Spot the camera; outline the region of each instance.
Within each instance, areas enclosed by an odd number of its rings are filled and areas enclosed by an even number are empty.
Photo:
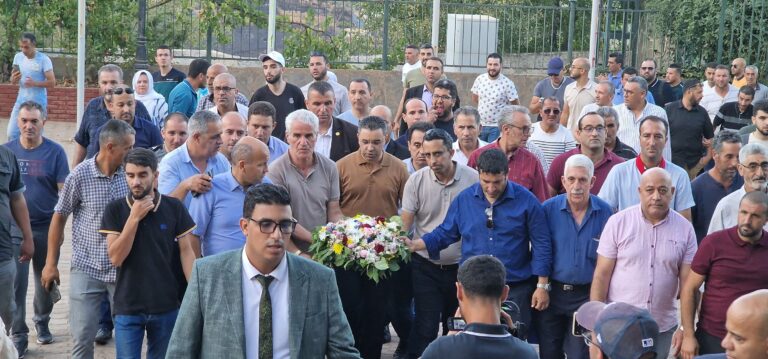
[[[526,324],[520,321],[521,317],[521,312],[519,307],[514,301],[508,300],[502,303],[501,310],[503,311],[512,318],[512,327],[507,328],[508,332],[517,338],[522,340],[527,341],[528,329]],[[501,320],[502,323],[506,323],[502,315]]]

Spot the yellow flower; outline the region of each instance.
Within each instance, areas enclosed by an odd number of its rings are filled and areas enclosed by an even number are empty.
[[[335,254],[341,254],[341,253],[343,250],[344,246],[340,243],[335,243],[332,248]]]

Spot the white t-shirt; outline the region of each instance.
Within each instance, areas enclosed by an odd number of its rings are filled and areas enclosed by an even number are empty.
[[[576,143],[570,131],[563,126],[559,125],[556,131],[552,133],[545,132],[541,127],[541,122],[537,122],[532,125],[532,132],[528,141],[533,143],[541,149],[548,164],[550,165],[555,157],[576,147]]]
[[[711,121],[713,121],[723,103],[738,101],[738,89],[732,85],[729,84],[729,90],[725,97],[721,97],[714,89],[714,87],[710,88],[704,88],[702,99],[699,104],[707,110]]]
[[[500,118],[503,107],[518,98],[518,94],[514,82],[501,73],[495,80],[491,80],[487,73],[477,76],[471,89],[471,93],[478,96],[478,110],[480,114],[482,126],[491,126],[496,127]]]

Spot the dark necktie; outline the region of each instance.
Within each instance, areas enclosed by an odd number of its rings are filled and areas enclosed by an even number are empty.
[[[256,278],[258,282],[262,285],[262,294],[260,299],[259,312],[259,359],[273,359],[273,346],[272,323],[272,308],[271,297],[269,291],[269,285],[275,278],[271,276],[258,275]]]

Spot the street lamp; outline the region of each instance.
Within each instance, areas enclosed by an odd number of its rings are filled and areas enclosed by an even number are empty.
[[[135,70],[144,70],[148,69],[147,53],[145,32],[146,22],[146,0],[138,0],[138,27],[137,42],[135,62],[134,66]]]

